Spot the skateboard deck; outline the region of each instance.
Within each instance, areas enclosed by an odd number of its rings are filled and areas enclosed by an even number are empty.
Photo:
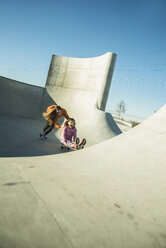
[[[70,150],[77,151],[84,148],[85,147],[81,145],[79,148],[80,149],[73,148],[75,147],[70,147],[66,146],[63,144],[61,144],[61,149],[68,150],[69,151]]]

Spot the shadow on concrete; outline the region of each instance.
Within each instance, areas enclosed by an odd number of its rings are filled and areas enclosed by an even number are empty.
[[[121,129],[117,126],[112,116],[109,112],[107,112],[105,113],[107,122],[113,124],[111,125],[112,131],[112,133],[113,131],[115,135],[118,135],[122,133]]]
[[[23,157],[48,155],[62,153],[61,146],[59,138],[56,137],[56,132],[61,132],[54,129],[48,135],[48,139],[46,141],[39,137],[40,130],[42,129],[45,124],[45,120],[38,121],[20,118],[19,117],[1,116],[0,119],[2,134],[1,132],[0,153],[0,157]]]
[[[7,91],[6,88],[5,83],[8,85],[12,81],[6,81],[1,84],[1,95],[2,93],[0,111],[1,112],[0,119],[1,138],[0,139],[0,157],[21,157],[34,156],[49,155],[53,154],[62,153],[60,146],[60,132],[55,128],[49,133],[47,141],[45,141],[39,137],[40,131],[42,130],[46,123],[41,113],[45,111],[49,105],[57,104],[50,96],[45,88],[30,86],[22,83],[18,83],[19,84],[18,90],[15,94],[15,97],[12,98],[12,102],[10,102],[10,98],[8,95],[8,91],[11,94],[10,90]],[[60,118],[57,122],[62,125],[64,118]],[[36,106],[34,100],[36,96],[38,99]],[[3,91],[6,94],[3,97]],[[17,85],[17,83],[13,82],[14,85]],[[33,93],[33,100],[31,98]],[[33,89],[35,92],[34,94]]]

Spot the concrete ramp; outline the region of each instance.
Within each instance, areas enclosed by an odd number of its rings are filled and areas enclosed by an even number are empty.
[[[63,154],[38,157],[2,158],[0,160],[1,193],[0,198],[1,202],[0,207],[0,243],[1,247],[10,248],[16,247],[20,248],[29,247],[59,247],[63,248],[74,247],[81,248],[86,247],[90,248],[103,247],[108,248],[112,247],[117,248],[138,248],[142,247],[151,248],[165,248],[166,240],[166,211],[166,182],[165,178],[166,168],[166,159],[165,155],[166,147],[166,104],[161,110],[156,113],[149,119],[138,126],[114,138],[80,151]]]
[[[108,53],[104,55],[94,58],[85,58],[83,59],[63,57],[54,55],[51,62],[46,85],[46,88],[31,85],[6,78],[0,76],[0,111],[1,129],[3,132],[1,136],[3,141],[0,145],[0,156],[37,156],[61,153],[59,140],[61,132],[55,129],[48,135],[48,141],[44,143],[39,137],[40,131],[45,124],[42,114],[50,104],[58,104],[65,108],[71,117],[75,118],[77,125],[78,134],[80,138],[86,137],[87,141],[87,147],[94,144],[98,143],[122,133],[109,113],[104,112],[112,77],[116,56],[116,54]],[[58,120],[58,122],[63,123],[64,119]]]
[[[73,58],[53,55],[52,58],[47,79],[46,88],[49,95],[60,105],[67,109],[69,115],[75,119],[77,123],[78,135],[87,139],[89,145],[95,144],[122,133],[115,123],[110,113],[104,113],[106,105],[115,63],[116,59],[116,55],[112,53],[106,53],[104,55],[92,58]]]
[[[101,110],[103,101],[98,101],[98,94],[94,91],[90,92],[85,90],[73,89],[59,86],[48,80],[55,79],[49,72],[47,84],[47,89],[29,85],[0,77],[0,122],[1,128],[0,151],[0,248],[27,248],[31,247],[40,248],[72,248],[94,248],[98,247],[107,248],[153,248],[166,248],[166,182],[165,178],[166,172],[166,104],[149,119],[125,133],[118,135],[112,129],[112,117],[108,116]],[[45,122],[41,118],[41,112],[46,109],[47,105],[57,103],[67,108],[70,97],[72,103],[69,113],[76,118],[80,135],[87,134],[91,144],[98,143],[80,151],[61,153],[58,141],[58,133],[52,133],[49,137],[48,141],[43,143],[38,137],[38,133]],[[90,110],[88,114],[81,106],[89,106]],[[112,138],[108,139],[107,135],[109,128]],[[80,121],[78,113],[79,109],[81,118],[88,117]],[[92,131],[90,124],[95,125]],[[97,129],[99,134],[94,135]],[[79,96],[84,95],[84,100]],[[105,141],[101,142],[104,136]]]
[[[54,154],[59,152],[59,141],[53,132],[49,137],[48,143],[41,142],[43,141],[39,138],[39,133],[42,128],[45,124],[45,122],[41,114],[46,109],[48,105],[56,103],[47,93],[46,89],[41,87],[34,86],[6,78],[0,76],[0,122],[1,132],[0,153],[0,157],[40,156],[43,155]]]

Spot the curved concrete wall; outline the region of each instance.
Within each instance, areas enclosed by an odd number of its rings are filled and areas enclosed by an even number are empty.
[[[48,106],[55,103],[60,105],[66,109],[70,117],[75,118],[77,124],[78,134],[80,138],[85,137],[88,141],[88,145],[95,144],[115,136],[121,132],[110,114],[101,110],[106,108],[105,107],[109,90],[113,70],[111,66],[114,64],[116,55],[109,53],[96,58],[79,59],[62,57],[53,55],[47,79],[46,88],[31,85],[23,83],[6,78],[0,77],[0,114],[20,116],[19,117],[36,119],[41,118],[43,121],[42,112],[45,111]],[[59,140],[60,133],[54,128],[57,137]],[[63,121],[62,119],[58,121],[61,125]]]
[[[9,115],[15,115],[17,116],[31,118],[31,117],[35,118],[35,117],[39,116],[41,104],[44,92],[44,88],[23,83],[17,81],[2,77],[0,77],[0,114]]]
[[[104,111],[106,104],[112,77],[115,63],[116,59],[116,54],[112,53],[106,53],[104,55],[92,58],[73,58],[54,55],[52,57],[46,84],[48,86],[54,86],[62,88],[72,89],[76,90],[89,92],[93,92],[91,98],[92,102],[96,102],[99,109]]]
[[[47,90],[49,94],[57,103],[68,111],[69,116],[74,118],[76,121],[79,136],[87,138],[89,144],[94,144],[103,141],[121,133],[121,132],[110,114],[104,112],[111,83],[112,76],[116,58],[116,55],[112,53],[107,53],[101,56],[93,58],[72,58],[53,55],[51,61],[48,75],[46,85]]]
[[[38,86],[31,85],[14,80],[0,76],[0,114],[3,115],[17,116],[25,118],[31,118],[35,119],[39,117],[41,117],[41,113],[46,110],[47,106],[55,103],[51,97],[47,94],[47,90],[45,88]]]

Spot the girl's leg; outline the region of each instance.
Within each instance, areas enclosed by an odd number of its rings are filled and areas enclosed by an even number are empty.
[[[78,145],[80,141],[81,140],[77,137],[74,143],[74,147],[75,149],[79,149],[79,145]]]
[[[65,146],[72,148],[74,148],[74,144],[76,143],[72,142],[74,141],[68,140],[65,142],[61,141],[61,145],[62,144]]]
[[[47,122],[40,134],[40,137],[45,137],[45,131],[50,128],[50,126],[48,122],[47,120]]]
[[[42,131],[43,132],[45,132],[50,126],[48,122],[47,122]]]
[[[52,132],[50,131],[54,128],[54,124],[50,125],[52,126],[48,125],[50,126],[42,130],[45,132],[45,136],[46,135],[50,132]],[[46,132],[44,131],[47,130]]]

